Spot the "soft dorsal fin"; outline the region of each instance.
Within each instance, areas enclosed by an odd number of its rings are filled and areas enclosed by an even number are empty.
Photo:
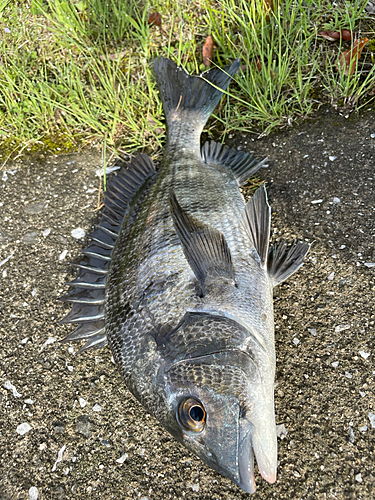
[[[240,186],[245,183],[247,179],[255,174],[261,167],[265,165],[267,158],[259,161],[253,154],[229,148],[228,146],[212,141],[208,141],[203,145],[201,153],[203,160],[207,163],[223,165],[231,170]]]
[[[274,286],[278,285],[284,281],[300,268],[303,264],[303,260],[309,250],[310,246],[308,243],[301,241],[294,241],[289,247],[285,241],[282,241],[271,246],[269,251],[267,267],[268,267],[268,273],[273,282]]]
[[[264,184],[259,188],[258,188],[252,198],[248,202],[242,215],[242,220],[246,231],[263,264],[267,263],[270,233],[271,213],[271,209],[268,203],[266,190]]]
[[[81,348],[80,353],[90,348],[97,348],[105,346],[107,342],[105,330],[105,291],[107,276],[110,268],[113,250],[123,225],[127,223],[130,214],[140,195],[149,189],[157,176],[154,165],[151,158],[144,154],[140,154],[127,165],[120,159],[117,163],[120,167],[115,178],[108,185],[104,200],[105,207],[102,215],[102,219],[97,229],[91,236],[91,242],[88,247],[83,250],[85,256],[80,263],[75,265],[80,269],[79,277],[69,284],[75,288],[59,300],[74,303],[71,310],[61,323],[72,323],[79,324],[78,328],[63,340],[68,341],[86,339],[87,343]]]
[[[205,293],[205,283],[207,277],[223,276],[234,280],[234,272],[230,250],[223,234],[215,228],[201,222],[189,214],[181,208],[174,193],[170,193],[170,207],[175,229],[181,243],[186,258],[200,284],[203,296]]]

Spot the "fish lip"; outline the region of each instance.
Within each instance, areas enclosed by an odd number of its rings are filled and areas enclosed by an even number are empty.
[[[239,480],[238,484],[242,489],[248,493],[254,493],[256,489],[254,470],[254,454],[252,444],[252,429],[248,425],[244,426],[242,422],[240,424],[240,432],[238,450],[238,468]]]
[[[267,456],[267,452],[258,440],[255,428],[253,424],[245,419],[240,419],[238,457],[238,468],[239,480],[238,485],[245,491],[249,493],[255,493],[256,487],[254,469],[254,454],[257,462],[259,472],[264,479],[271,484],[275,483],[277,476],[277,458]]]

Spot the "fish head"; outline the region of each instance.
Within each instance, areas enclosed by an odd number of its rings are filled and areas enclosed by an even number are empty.
[[[204,355],[193,359],[181,360],[173,364],[165,374],[165,388],[168,404],[168,410],[164,415],[163,424],[174,437],[216,471],[230,479],[248,493],[255,493],[254,454],[256,458],[260,473],[269,483],[276,482],[277,448],[273,393],[273,370],[269,381],[260,376],[259,368],[252,358],[241,351],[233,350]]]

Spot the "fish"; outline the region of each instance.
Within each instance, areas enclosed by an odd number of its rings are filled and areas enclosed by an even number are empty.
[[[78,264],[79,276],[70,283],[71,291],[60,300],[74,304],[62,323],[77,323],[77,329],[65,338],[65,342],[87,340],[80,352],[108,345],[126,387],[172,436],[212,468],[250,494],[256,491],[254,457],[261,475],[268,483],[275,483],[277,474],[277,439],[274,402],[274,386],[276,359],[274,334],[273,289],[300,268],[310,245],[303,241],[270,243],[271,210],[263,183],[246,204],[239,187],[264,165],[267,159],[260,161],[251,153],[240,151],[210,140],[201,147],[200,139],[203,129],[239,67],[240,60],[194,77],[168,59],[161,57],[154,60],[154,70],[167,123],[167,142],[160,168],[156,169],[151,157],[140,153],[128,163],[121,159],[117,161],[118,170],[105,192],[103,218],[83,251],[84,257]]]

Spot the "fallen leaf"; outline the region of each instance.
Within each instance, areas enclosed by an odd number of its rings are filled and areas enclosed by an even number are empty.
[[[162,28],[161,17],[160,13],[156,12],[149,14],[148,24],[151,25],[155,25],[159,27],[160,28]]]
[[[167,35],[163,28],[162,27],[162,19],[160,13],[156,12],[149,14],[148,24],[151,26],[155,26],[159,27],[162,33],[167,36]]]
[[[353,44],[350,50],[343,52],[340,56],[338,62],[337,69],[343,70],[346,76],[351,76],[354,72],[363,49],[369,40],[368,38],[364,38],[359,40],[354,40]]]
[[[213,57],[214,40],[210,34],[206,39],[202,50],[203,59],[203,63],[206,67],[210,67]]]
[[[330,41],[336,41],[341,39],[345,41],[351,41],[353,37],[352,31],[344,29],[343,30],[337,31],[323,31],[318,33],[318,36],[319,35],[326,39]],[[355,35],[354,38],[355,40]]]

